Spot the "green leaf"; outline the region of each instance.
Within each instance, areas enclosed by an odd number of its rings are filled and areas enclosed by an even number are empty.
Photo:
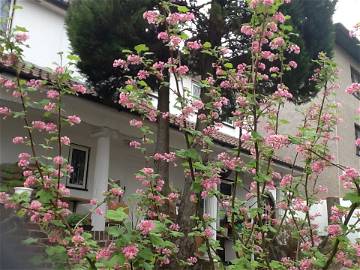
[[[280,262],[276,261],[271,261],[270,264],[271,268],[274,269],[284,270],[286,269]]]
[[[226,67],[228,69],[232,69],[233,68],[233,64],[231,63],[227,63],[223,65],[225,66],[223,67]]]
[[[108,227],[107,230],[108,234],[114,237],[119,237],[123,232],[118,228],[120,227],[115,226],[111,226],[113,227]]]
[[[200,157],[198,153],[195,149],[183,149],[176,151],[176,155],[181,158],[187,159],[189,158],[195,161],[199,161],[200,159]]]
[[[210,42],[206,41],[203,45],[203,48],[206,49],[210,49],[212,46]]]
[[[178,11],[182,13],[185,13],[189,11],[189,9],[185,6],[177,6]]]
[[[141,252],[137,253],[139,254],[137,255],[145,260],[151,261],[155,256],[154,255],[150,249],[149,248],[145,248],[139,251]]]
[[[157,234],[151,233],[149,236],[150,240],[154,246],[161,247],[165,246],[164,245],[164,241],[161,237],[161,236]]]
[[[134,47],[134,48],[139,55],[141,52],[145,52],[149,51],[149,48],[144,44],[140,44]]]
[[[22,241],[23,244],[28,245],[34,244],[38,242],[38,240],[39,239],[30,237]]]
[[[68,55],[67,58],[72,61],[77,61],[75,62],[80,61],[80,57],[76,55]]]
[[[115,210],[108,210],[106,214],[106,218],[111,219],[109,220],[120,221],[118,222],[124,221],[127,217],[128,219],[128,215],[125,213],[123,208],[119,208]]]
[[[36,194],[36,197],[37,195],[39,201],[42,203],[46,203],[50,202],[53,198],[54,197],[52,193],[43,189],[39,190]]]
[[[360,195],[359,195],[355,192],[352,192],[345,194],[344,199],[347,200],[351,201],[351,203],[360,203]]]

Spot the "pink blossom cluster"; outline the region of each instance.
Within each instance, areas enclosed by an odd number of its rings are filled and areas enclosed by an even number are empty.
[[[190,12],[185,12],[187,13],[171,13],[166,19],[167,23],[171,25],[176,25],[180,23],[184,23],[189,22],[194,20],[195,18],[194,14]]]
[[[155,224],[153,220],[144,220],[140,221],[140,222],[137,227],[141,233],[143,235],[147,235],[155,228]]]
[[[265,139],[265,143],[269,146],[276,150],[277,150],[283,147],[288,145],[290,143],[289,138],[285,135],[281,135],[275,134],[273,135],[268,135]]]
[[[131,244],[122,248],[122,252],[127,260],[131,260],[135,258],[137,255],[139,251],[139,250],[136,244]]]
[[[170,152],[168,153],[155,153],[153,157],[155,161],[156,160],[162,160],[168,162],[174,162],[176,158],[176,156],[175,152]]]
[[[353,83],[344,91],[349,94],[353,94],[359,92],[360,92],[360,83]]]

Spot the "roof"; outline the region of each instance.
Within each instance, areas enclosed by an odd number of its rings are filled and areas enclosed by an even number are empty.
[[[28,80],[33,79],[38,79],[50,81],[53,81],[55,77],[51,70],[46,70],[36,66],[29,64],[22,64],[18,67],[21,71],[20,76],[23,78]],[[232,147],[236,147],[239,145],[238,138],[225,134],[221,132],[216,132],[212,137],[215,143],[219,145],[232,148]],[[84,99],[116,109],[116,110],[130,113],[130,111],[124,108],[118,103],[105,104],[99,97],[93,94],[81,94],[77,97]],[[298,171],[303,171],[302,167],[289,163],[278,157],[273,158],[273,162],[279,165],[284,166],[289,168],[293,168]],[[12,67],[0,62],[0,73],[4,73],[15,74],[16,70]],[[243,144],[240,151],[250,156],[251,145],[247,144]],[[179,130],[179,126],[177,125],[175,120],[177,116],[172,114],[170,117],[170,126]],[[195,124],[192,122],[188,122],[189,126],[195,129]]]
[[[335,38],[336,44],[337,44],[341,47],[351,56],[358,62],[360,63],[360,48],[359,43],[360,45],[360,40],[355,37],[351,37],[349,34],[349,30],[343,25],[341,23],[337,23],[333,26],[335,26]]]

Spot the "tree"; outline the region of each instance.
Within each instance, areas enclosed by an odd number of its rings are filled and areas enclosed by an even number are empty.
[[[160,78],[160,85],[168,86],[167,78],[161,75],[165,68],[181,81],[189,69],[180,60],[184,54],[200,52],[214,59],[207,78],[201,81],[202,89],[201,100],[195,100],[185,91],[181,91],[176,79],[175,93],[181,109],[176,115],[187,144],[170,157],[156,152],[160,158],[175,162],[175,155],[182,164],[186,181],[185,186],[190,184],[191,196],[182,194],[181,198],[198,210],[202,199],[213,198],[223,209],[223,215],[232,220],[231,226],[234,242],[232,247],[237,257],[227,269],[302,269],[329,270],[336,262],[347,268],[359,269],[360,244],[351,244],[346,235],[357,230],[358,220],[351,223],[359,207],[360,189],[360,174],[356,169],[330,161],[331,150],[328,144],[334,139],[332,131],[336,129],[338,104],[331,97],[335,90],[336,66],[323,52],[316,61],[320,68],[313,73],[317,89],[323,89],[320,99],[315,99],[304,113],[304,123],[292,134],[281,134],[278,127],[285,124],[279,118],[279,111],[291,95],[283,83],[274,94],[265,96],[259,91],[261,81],[268,80],[258,63],[266,58],[266,44],[251,47],[251,63],[233,67],[232,57],[227,56],[222,49],[205,44],[201,47],[188,44],[184,34],[195,17],[187,9],[171,1],[164,1],[158,10],[151,10],[145,14],[150,25],[172,35],[164,40],[172,58],[160,68],[153,68],[155,63],[145,46],[137,47],[137,53],[129,52],[121,61],[124,71],[132,66],[142,66],[142,75],[130,76],[131,83],[120,89],[120,105],[141,115],[142,120],[135,125],[146,139],[131,146],[139,150],[151,143],[152,132],[146,119],[160,117],[152,105],[152,100],[148,93],[152,77]],[[64,126],[74,127],[81,122],[79,116],[65,114],[65,95],[86,93],[86,88],[72,81],[70,64],[56,68],[50,81],[22,80],[19,65],[23,65],[22,49],[26,43],[27,36],[22,28],[17,28],[5,36],[0,36],[1,56],[15,73],[15,78],[0,78],[1,87],[12,94],[22,106],[0,107],[0,117],[22,119],[26,136],[13,137],[13,142],[28,148],[18,155],[18,164],[25,178],[23,191],[10,194],[0,192],[0,204],[12,209],[21,217],[27,216],[48,235],[49,242],[46,248],[46,256],[56,269],[169,269],[170,260],[177,265],[175,269],[197,269],[199,253],[188,254],[183,248],[192,249],[192,243],[187,239],[197,237],[203,241],[198,251],[207,254],[209,262],[208,270],[215,270],[219,243],[214,237],[213,225],[218,213],[207,215],[200,211],[178,213],[193,220],[191,232],[184,231],[162,208],[166,201],[176,203],[179,193],[162,194],[163,182],[149,163],[135,175],[142,187],[134,196],[137,204],[130,219],[123,207],[107,211],[106,218],[117,223],[107,229],[111,239],[104,246],[94,241],[91,233],[84,231],[81,219],[73,228],[66,218],[71,212],[65,202],[69,191],[62,182],[73,172],[62,148],[71,145]],[[333,206],[327,237],[319,236],[317,221],[309,213],[312,206],[319,202],[317,197],[320,186],[315,180],[325,168],[334,166],[343,173],[339,177],[347,193],[344,198],[349,201],[348,206]],[[223,96],[224,90],[234,92],[237,102],[233,115],[246,134],[239,133],[236,149],[219,149],[215,144],[212,134],[221,123],[218,115],[227,99]],[[273,17],[282,2],[255,1],[251,7],[253,18],[247,28],[252,33],[252,41],[261,42],[268,34],[261,30],[270,22],[283,25]],[[240,174],[249,176],[252,182],[245,198],[222,194],[217,188],[224,170],[235,170],[234,187],[242,182]],[[271,50],[281,60],[280,68],[286,71],[290,64],[285,56],[286,49],[296,45],[288,39],[288,30],[272,28],[272,41],[281,44]],[[293,170],[282,176],[271,163],[280,151],[297,151],[292,164],[300,163],[305,167],[301,174]],[[87,215],[98,211],[101,205],[119,200],[125,191],[115,183],[110,182],[110,187],[101,201],[90,201],[94,207]],[[292,252],[273,257],[273,242],[279,236],[288,247],[294,241]],[[273,189],[277,178],[282,195],[277,205],[283,211],[276,216],[273,202],[269,200],[269,191]],[[251,149],[252,158],[240,156],[242,143],[246,143]],[[360,84],[354,83],[345,90],[349,94],[360,93]],[[262,120],[267,123],[267,132],[261,132],[259,125]],[[196,128],[187,124],[195,114],[197,118]],[[190,243],[190,247],[177,244],[179,239]],[[145,160],[156,159],[154,154],[146,153]],[[28,238],[25,243],[38,243],[38,239]],[[38,108],[43,114],[32,114],[33,108]],[[234,226],[234,220],[241,221],[242,226]],[[217,153],[210,159],[205,153]],[[250,198],[254,203],[247,207]],[[179,46],[183,40],[187,46]],[[138,218],[135,226],[133,216]]]
[[[114,69],[113,64],[114,60],[125,56],[122,50],[131,49],[140,44],[147,44],[153,53],[155,58],[161,61],[167,61],[168,56],[167,51],[151,29],[148,26],[143,19],[143,15],[144,11],[152,8],[158,4],[160,0],[110,0],[106,1],[90,0],[78,0],[72,2],[66,17],[66,22],[68,34],[74,53],[81,57],[77,65],[82,74],[84,74],[88,80],[94,87],[101,100],[106,103],[113,103],[117,98],[116,92],[118,88],[124,85],[128,75],[134,75],[139,70],[135,68],[124,72],[120,69]],[[161,118],[158,120],[156,152],[165,153],[169,152],[169,118]],[[163,86],[158,93],[158,111],[165,113],[169,111],[169,89]],[[169,193],[169,168],[167,163],[161,160],[155,161],[157,170],[163,177],[165,181],[164,193]],[[155,79],[151,83],[153,89],[159,89],[160,85]]]

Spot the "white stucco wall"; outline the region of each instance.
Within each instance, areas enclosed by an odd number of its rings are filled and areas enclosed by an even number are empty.
[[[63,64],[68,63],[66,56],[67,55],[71,54],[70,45],[67,35],[64,23],[64,17],[65,11],[48,4],[44,1],[26,0],[18,0],[17,3],[23,9],[15,10],[13,26],[21,26],[26,28],[29,32],[30,38],[27,43],[30,47],[24,49],[25,60],[40,67],[55,67],[54,62],[60,63],[60,58],[58,54],[60,52],[64,52],[63,60]]]

